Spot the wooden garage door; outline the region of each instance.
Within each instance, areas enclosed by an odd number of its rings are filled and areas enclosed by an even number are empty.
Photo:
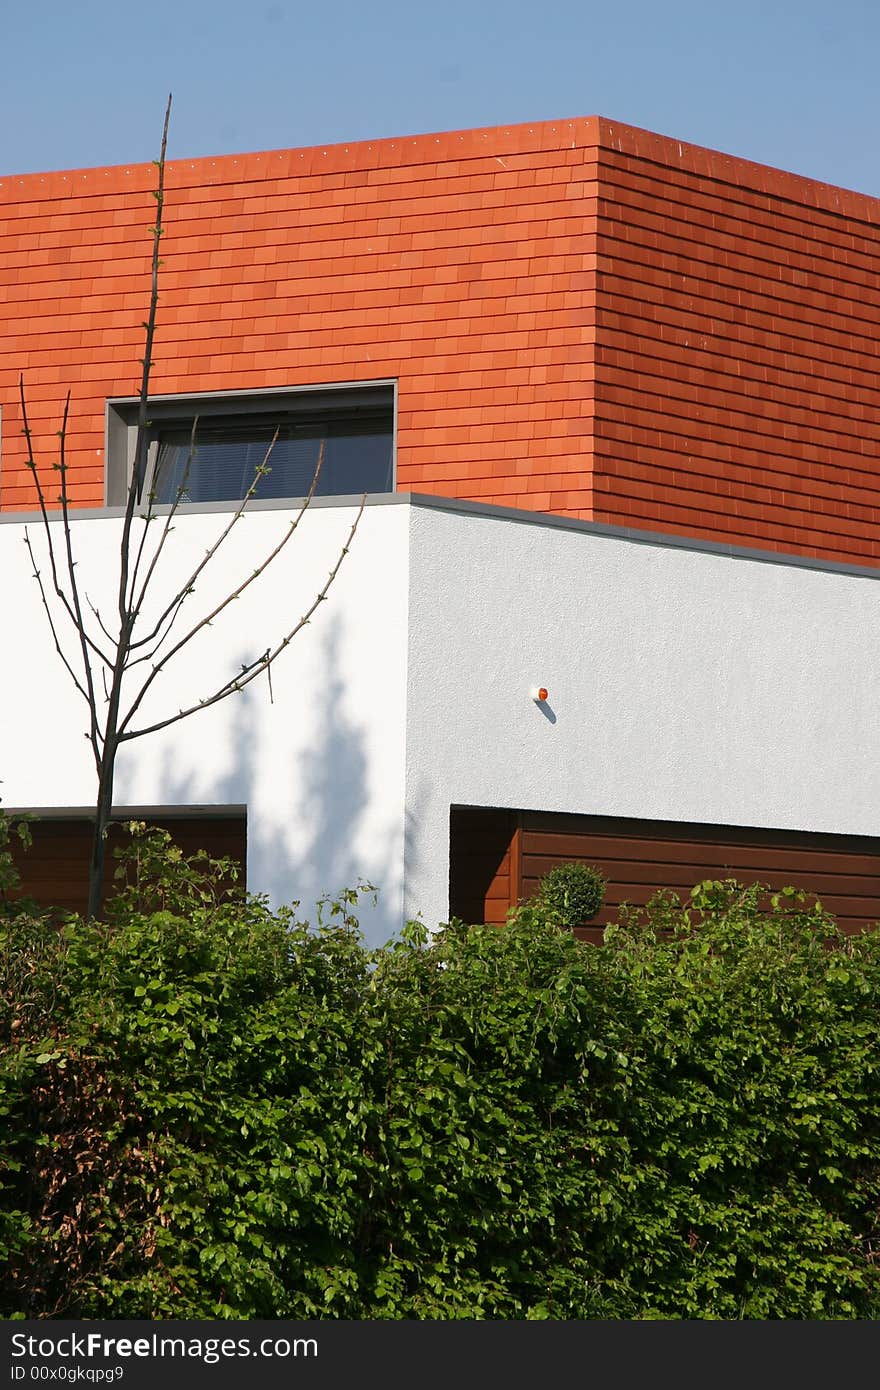
[[[668,888],[686,897],[695,883],[703,879],[732,877],[744,883],[763,882],[776,889],[791,884],[817,894],[845,931],[859,931],[880,921],[880,839],[712,825],[453,807],[451,819],[450,913],[468,920],[503,922],[510,905],[533,896],[543,875],[556,863],[578,861],[597,865],[608,878],[606,902],[591,928],[580,934],[596,940],[604,923],[613,920],[620,903],[645,904],[659,888]]]
[[[82,913],[86,908],[92,827],[87,816],[52,816],[40,816],[29,823],[33,844],[28,851],[16,850],[17,838],[12,844],[22,881],[21,892],[43,906]],[[203,848],[214,858],[228,857],[237,861],[246,872],[246,812],[240,808],[228,811],[152,816],[148,811],[126,812],[119,821],[139,819],[167,830],[184,853],[190,855]],[[127,837],[118,825],[111,825],[108,835],[107,880],[110,892],[113,885],[114,851]]]

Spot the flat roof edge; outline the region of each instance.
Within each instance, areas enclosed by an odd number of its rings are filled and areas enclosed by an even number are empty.
[[[568,531],[636,544],[698,552],[725,558],[814,570],[872,580],[880,580],[880,567],[828,560],[781,551],[767,550],[697,537],[676,535],[633,527],[622,527],[600,522],[459,498],[404,491],[366,495],[366,507],[407,506],[491,520],[507,520],[518,524]],[[77,508],[70,513],[72,521],[122,519],[124,507],[107,508]],[[358,507],[361,501],[361,495],[314,497],[308,510]],[[247,514],[297,510],[298,499],[272,499],[251,502]],[[178,516],[230,513],[229,502],[189,504]],[[0,525],[43,524],[39,511],[0,513]],[[167,513],[168,507],[155,507],[156,517]],[[49,517],[60,522],[60,513],[53,513]]]
[[[713,148],[594,114],[343,141],[250,152],[219,153],[169,158],[165,167],[167,191],[277,178],[346,174],[479,158],[492,158],[575,148],[612,150],[798,203],[813,209],[872,223],[880,222],[880,198]],[[154,190],[156,171],[151,162],[135,161],[126,164],[0,174],[0,203],[23,199],[40,202],[80,195],[150,194]]]
[[[460,499],[413,493],[408,495],[414,505],[425,508],[509,520],[528,525],[542,525],[549,528],[567,530],[630,543],[699,552],[726,558],[816,570],[874,580],[880,579],[880,567],[832,561],[780,551],[766,550],[696,537],[675,535],[630,527],[621,527],[599,522]]]

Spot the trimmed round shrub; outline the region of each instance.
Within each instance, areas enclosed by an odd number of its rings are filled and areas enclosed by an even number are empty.
[[[555,925],[572,928],[583,926],[597,914],[604,900],[606,885],[605,877],[597,867],[578,862],[555,865],[542,879],[536,899],[536,904],[547,922]]]

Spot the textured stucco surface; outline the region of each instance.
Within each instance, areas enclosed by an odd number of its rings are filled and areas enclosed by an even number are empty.
[[[330,599],[274,668],[272,702],[265,683],[125,751],[119,763],[118,806],[248,805],[250,886],[278,902],[299,896],[310,911],[315,897],[367,878],[381,887],[378,906],[363,913],[368,940],[381,942],[410,914],[433,926],[447,914],[449,806],[463,804],[873,835],[880,825],[880,586],[875,579],[625,539],[528,519],[402,500],[368,508]],[[83,807],[93,798],[94,777],[84,736],[85,712],[53,653],[17,522],[0,525],[0,582],[4,596],[5,661],[0,687],[0,777],[6,806]],[[165,678],[149,712],[156,716],[213,687],[295,622],[334,561],[354,515],[345,505],[316,509],[282,559]],[[247,517],[203,597],[207,604],[281,533],[288,514],[275,508]],[[95,517],[74,523],[85,587],[100,607],[106,602],[117,519]],[[181,517],[169,556],[178,567],[202,553],[224,518],[216,513]],[[544,713],[529,697],[538,684],[550,690]]]
[[[406,507],[369,507],[327,601],[273,668],[272,695],[263,677],[247,690],[163,732],[128,745],[120,755],[115,798],[117,806],[248,805],[248,885],[280,903],[298,897],[310,913],[316,897],[367,879],[382,887],[377,906],[364,912],[364,925],[373,940],[385,939],[400,921],[402,881],[407,524]],[[0,685],[0,790],[6,807],[84,807],[94,801],[94,772],[86,739],[86,708],[63,671],[51,643],[18,524],[0,526],[0,589],[4,594],[4,669]],[[264,576],[163,675],[143,715],[156,718],[208,693],[292,627],[323,583],[347,536],[355,513],[347,506],[310,511],[290,545]],[[244,578],[284,529],[290,514],[273,510],[252,513],[240,524],[190,603],[193,616],[209,610],[233,577]],[[113,548],[120,524],[113,518],[73,523],[84,587],[105,618],[109,618]],[[227,517],[210,515],[180,517],[167,551],[169,580],[201,556]]]
[[[880,823],[880,586],[870,579],[565,531],[506,519],[446,514],[438,509],[412,508],[407,767],[407,906],[431,921],[448,911],[448,814],[452,803],[876,835]],[[550,720],[528,697],[537,684],[548,687]]]

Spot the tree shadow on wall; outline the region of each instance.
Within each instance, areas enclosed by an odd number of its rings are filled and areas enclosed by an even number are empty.
[[[260,680],[233,697],[228,737],[234,751],[231,765],[213,777],[202,769],[181,772],[179,755],[172,749],[163,750],[157,764],[157,804],[168,806],[245,804],[248,809],[248,885],[253,891],[266,894],[274,905],[299,901],[302,915],[314,921],[313,905],[320,899],[354,887],[367,876],[379,893],[373,907],[371,894],[362,900],[361,920],[369,944],[381,944],[400,927],[399,886],[403,864],[396,864],[392,826],[378,829],[369,825],[368,761],[366,728],[353,720],[346,708],[339,619],[325,619],[322,625],[319,691],[303,690],[302,700],[320,700],[320,712],[308,749],[278,755],[290,760],[285,768],[273,760],[270,773],[261,771],[273,757],[266,720],[270,697],[268,683]],[[275,718],[282,697],[292,720],[301,719],[302,703],[275,693]],[[116,803],[123,806],[134,778],[123,774],[118,779]],[[373,846],[368,860],[356,850],[358,835],[367,830]],[[146,740],[140,757],[154,757]],[[266,787],[267,775],[276,788]]]

